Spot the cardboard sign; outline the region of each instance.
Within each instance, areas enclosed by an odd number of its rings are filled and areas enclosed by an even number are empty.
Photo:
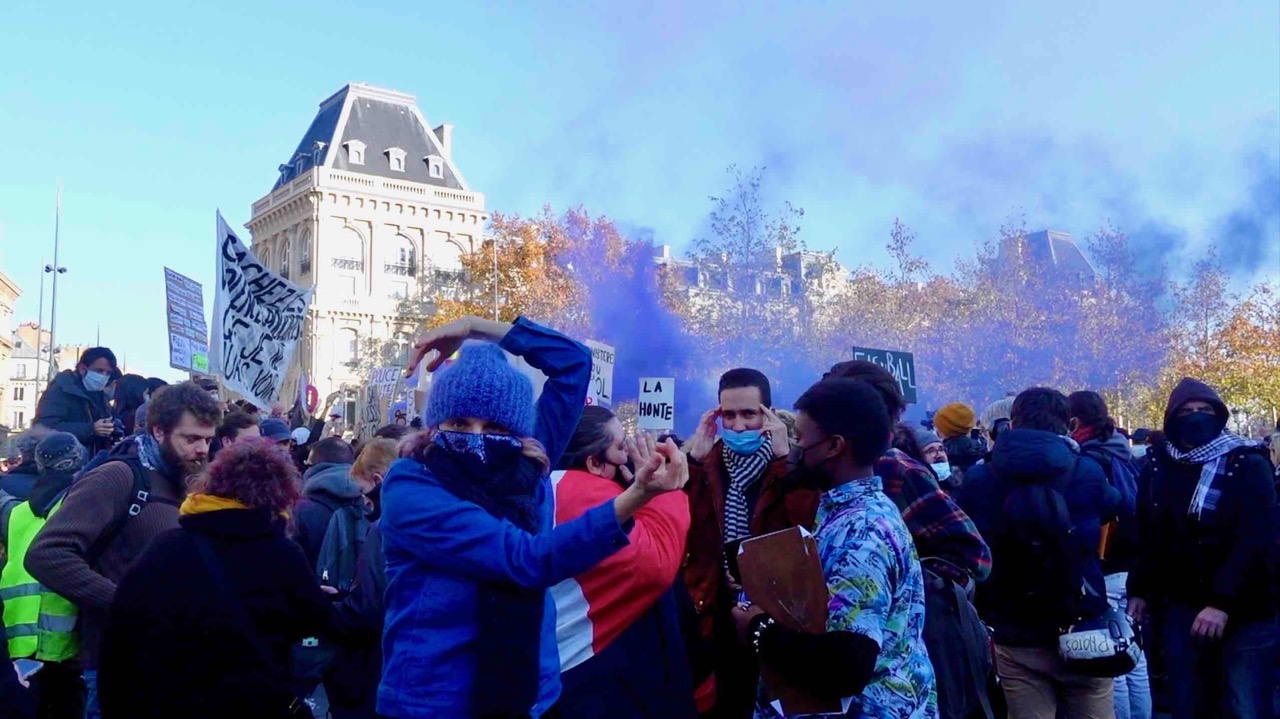
[[[641,378],[638,409],[638,428],[646,430],[665,430],[674,429],[674,378]]]
[[[388,366],[374,369],[364,391],[363,411],[361,415],[360,435],[361,439],[370,439],[385,422],[385,416],[392,399],[395,388],[403,373],[402,367]]]
[[[917,403],[917,389],[913,355],[912,353],[889,350],[853,347],[853,360],[858,361],[869,361],[884,368],[890,372],[898,382],[905,402],[909,404]]]
[[[584,343],[592,352],[592,367],[591,378],[586,401],[586,405],[596,405],[608,407],[612,406],[612,392],[615,357],[615,348],[592,340],[588,340]]]
[[[201,284],[166,267],[164,268],[170,357],[170,366],[179,370],[201,374],[209,374],[208,330],[203,309],[203,297]]]

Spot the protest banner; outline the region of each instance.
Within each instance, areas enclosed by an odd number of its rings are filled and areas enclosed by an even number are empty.
[[[665,430],[674,429],[674,378],[641,378],[638,406],[638,428],[645,430]]]
[[[905,402],[911,404],[917,403],[917,390],[913,354],[911,353],[888,350],[853,347],[853,360],[858,361],[869,361],[884,368],[890,372],[898,382]]]
[[[217,280],[209,363],[211,372],[220,378],[224,385],[261,407],[269,407],[278,398],[303,328],[312,290],[292,283],[264,266],[227,225],[219,212],[217,216]]]
[[[394,391],[403,374],[402,367],[388,366],[374,369],[362,393],[362,410],[360,414],[359,436],[363,441],[371,438],[382,425],[386,423],[386,415],[393,398]]]
[[[209,336],[203,308],[203,296],[201,284],[166,267],[164,268],[165,278],[170,360],[170,367],[180,370],[200,374],[209,374]]]
[[[587,405],[597,405],[607,407],[612,406],[612,390],[614,373],[615,353],[614,347],[590,340],[583,343],[591,350],[592,358],[592,365],[591,378],[586,401]]]

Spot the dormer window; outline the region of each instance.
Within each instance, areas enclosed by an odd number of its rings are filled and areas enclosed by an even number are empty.
[[[429,177],[437,179],[443,179],[444,175],[443,158],[436,155],[429,155],[424,158],[429,170]]]
[[[357,140],[351,140],[343,143],[343,147],[347,150],[347,163],[353,165],[365,165],[365,154],[366,144]]]
[[[314,166],[320,166],[322,162],[324,148],[327,146],[327,143],[320,141],[314,141],[311,154],[311,164]]]
[[[387,148],[385,152],[389,160],[390,167],[391,171],[404,172],[405,168],[404,162],[406,154],[405,151],[397,147]]]

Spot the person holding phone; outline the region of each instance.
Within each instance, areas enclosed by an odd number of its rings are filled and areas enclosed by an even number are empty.
[[[696,676],[698,708],[703,714],[714,708],[724,717],[746,716],[753,706],[757,670],[755,658],[737,640],[730,610],[740,600],[740,580],[730,575],[731,559],[742,539],[796,526],[812,528],[819,501],[819,492],[782,481],[788,472],[787,458],[791,448],[786,425],[772,408],[771,382],[761,371],[741,367],[725,373],[719,380],[718,406],[704,413],[688,446],[690,470],[689,499],[692,524],[689,533],[683,575],[699,619],[699,637],[693,639],[713,648],[717,661],[710,676]]]

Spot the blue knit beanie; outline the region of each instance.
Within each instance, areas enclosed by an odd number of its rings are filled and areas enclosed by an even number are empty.
[[[449,418],[474,417],[505,427],[517,436],[526,437],[533,435],[535,421],[532,384],[529,379],[512,365],[501,348],[491,343],[474,343],[463,346],[458,360],[433,376],[427,404],[426,424],[433,429]]]

